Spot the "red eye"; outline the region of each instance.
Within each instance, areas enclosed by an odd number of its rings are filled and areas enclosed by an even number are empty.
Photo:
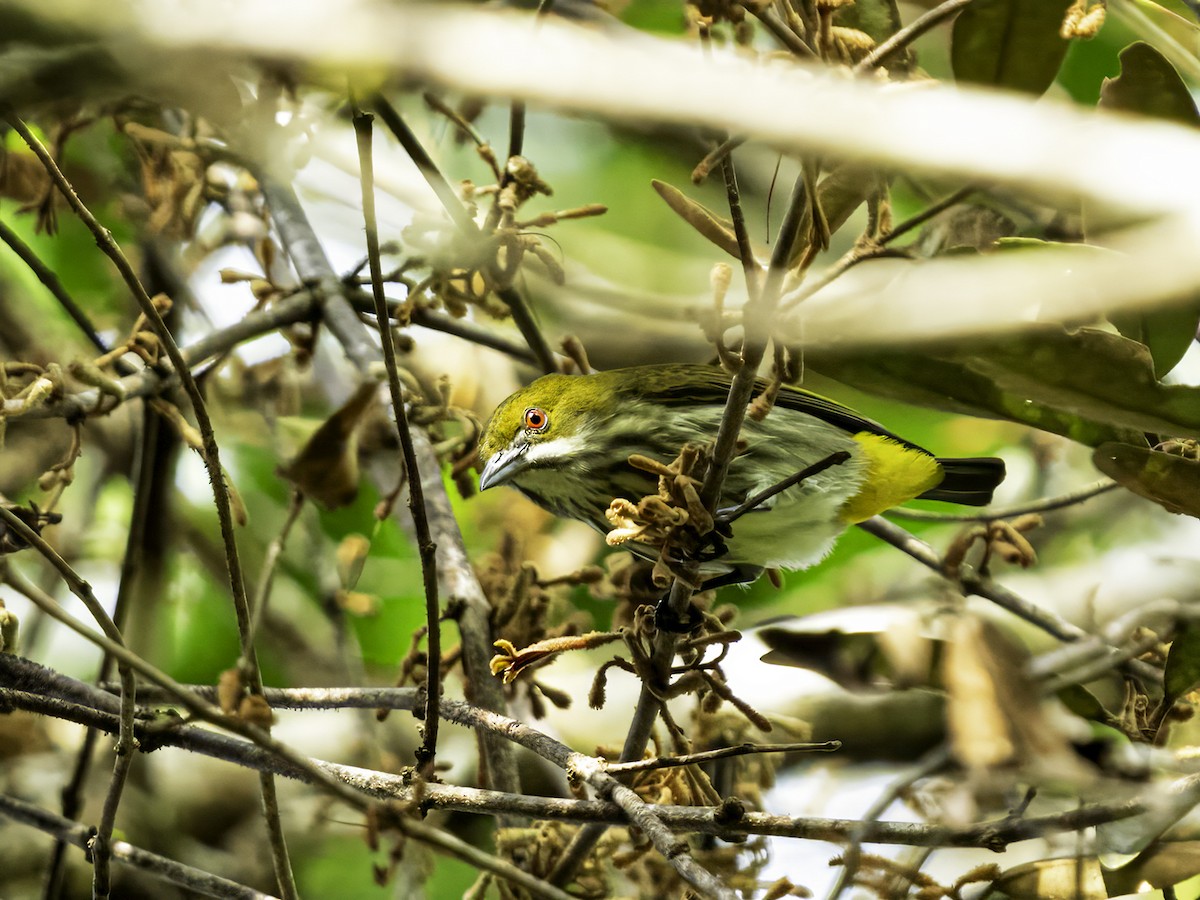
[[[548,427],[549,423],[549,419],[546,413],[540,408],[530,408],[525,410],[524,415],[524,424],[526,429],[530,431],[540,433],[545,431]]]

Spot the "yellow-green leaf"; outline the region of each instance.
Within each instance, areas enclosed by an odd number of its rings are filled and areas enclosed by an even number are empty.
[[[1100,108],[1158,117],[1191,126],[1200,125],[1200,115],[1187,87],[1169,61],[1148,44],[1137,42],[1125,48],[1120,55],[1121,71],[1118,77],[1104,79],[1099,104]],[[1179,304],[1156,310],[1126,313],[1109,316],[1112,322],[1122,334],[1148,346],[1156,373],[1160,378],[1174,368],[1195,338],[1200,322],[1200,299],[1192,297]],[[1089,204],[1084,204],[1085,233],[1092,235],[1108,225],[1122,224],[1125,220],[1100,213]]]

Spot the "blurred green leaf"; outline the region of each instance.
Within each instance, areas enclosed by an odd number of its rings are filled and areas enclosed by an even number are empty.
[[[1150,353],[1156,377],[1161,378],[1171,371],[1183,357],[1195,338],[1200,325],[1200,297],[1187,304],[1139,313],[1112,314],[1108,317],[1121,334],[1146,346]]]
[[[1171,703],[1190,691],[1200,682],[1200,628],[1190,624],[1181,629],[1172,642],[1166,661],[1164,671],[1164,703]]]
[[[1092,459],[1098,469],[1132,492],[1158,503],[1171,512],[1200,517],[1200,462],[1149,448],[1116,443],[1105,443],[1096,448]]]
[[[805,358],[816,370],[856,387],[935,408],[1020,422],[1093,446],[1112,441],[1136,445],[1144,442],[1142,432],[1200,438],[1200,388],[1158,382],[1148,349],[1140,343],[1093,327],[1068,331],[1058,326],[1041,326],[1022,333],[997,339],[930,342],[924,352],[883,350],[859,354],[838,354],[810,349]]]
[[[1200,125],[1200,115],[1187,87],[1174,68],[1156,49],[1143,42],[1137,42],[1125,48],[1120,54],[1121,73],[1118,77],[1104,79],[1099,104],[1100,108],[1141,114],[1165,119],[1191,126]],[[1122,334],[1146,345],[1152,355],[1156,375],[1162,377],[1178,363],[1194,339],[1200,324],[1200,300],[1191,297],[1191,302],[1153,311],[1125,313],[1108,317]],[[1085,203],[1085,232],[1090,234],[1105,226],[1096,222],[1095,210]]]
[[[1139,854],[1136,859],[1118,868],[1104,872],[1104,881],[1110,896],[1125,895],[1146,896],[1148,888],[1161,889],[1178,884],[1200,873],[1200,841],[1190,840],[1157,840]],[[1194,893],[1181,893],[1175,896],[1195,897]]]
[[[173,678],[184,683],[215,684],[221,672],[228,668],[237,658],[239,646],[236,623],[226,587],[215,582],[191,554],[175,554],[169,573],[169,602],[163,605],[162,616],[166,623],[162,639],[156,642],[154,659],[163,660],[162,666]]]
[[[976,0],[959,13],[952,30],[951,64],[956,80],[1038,94],[1043,93],[1054,80],[1068,48],[1068,42],[1058,34],[1071,0]]]
[[[620,13],[621,20],[633,27],[647,32],[681,35],[686,32],[686,18],[680,5],[669,3],[663,3],[659,0],[632,0]]]
[[[991,885],[991,891],[984,895],[989,898],[1008,898],[1012,900],[1046,900],[1059,897],[1070,897],[1076,900],[1103,900],[1111,896],[1105,888],[1101,866],[1094,856],[1044,859],[1025,862],[1007,869]]]
[[[1103,79],[1099,106],[1104,109],[1116,110],[1167,119],[1186,125],[1200,125],[1200,117],[1187,87],[1171,64],[1153,47],[1143,42],[1136,42],[1123,50],[1119,56],[1121,71],[1119,77]]]
[[[1069,685],[1058,692],[1057,696],[1071,712],[1080,717],[1091,721],[1106,722],[1110,721],[1111,715],[1096,696],[1086,688],[1081,685]]]

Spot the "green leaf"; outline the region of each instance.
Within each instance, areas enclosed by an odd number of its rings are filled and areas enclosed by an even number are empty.
[[[1184,305],[1175,305],[1161,309],[1117,314],[1110,314],[1108,318],[1121,334],[1146,346],[1150,352],[1156,377],[1161,378],[1171,371],[1182,358],[1196,337],[1200,324],[1200,297]]]
[[[1092,459],[1098,469],[1132,492],[1158,503],[1171,512],[1189,515],[1200,518],[1200,462],[1142,446],[1112,443],[1105,443],[1096,448]]]
[[[1099,108],[1140,114],[1165,119],[1189,126],[1200,126],[1200,116],[1188,89],[1174,68],[1155,48],[1138,41],[1120,52],[1121,73],[1118,77],[1104,79],[1099,104]],[[1200,324],[1200,298],[1193,297],[1183,303],[1156,310],[1108,316],[1115,327],[1125,336],[1145,344],[1152,355],[1156,375],[1162,377],[1178,363],[1194,339]],[[1084,204],[1085,232],[1090,235],[1110,225],[1122,224],[1124,219],[1113,220],[1101,213],[1097,222],[1097,211]]]
[[[1040,96],[1053,82],[1068,48],[1068,42],[1058,34],[1071,0],[977,0],[965,8],[956,18],[952,32],[951,63],[956,80],[1026,92]]]
[[[1200,115],[1186,86],[1172,65],[1154,47],[1142,42],[1137,42],[1123,49],[1119,56],[1121,71],[1117,78],[1106,78],[1102,85],[1098,107],[1167,119],[1190,126],[1200,125]]]
[[[1156,379],[1149,351],[1139,343],[1109,332],[1088,328],[1067,331],[1059,326],[1041,326],[1013,336],[969,341],[963,339],[931,343],[918,351],[878,351],[850,354],[811,349],[805,352],[808,364],[817,371],[864,390],[938,409],[1021,422],[1092,446],[1111,441],[1134,445],[1144,443],[1144,431],[1174,436],[1200,437],[1200,388],[1163,384]]]
[[[1112,720],[1112,716],[1093,693],[1080,684],[1069,685],[1058,692],[1057,696],[1072,713],[1086,719],[1098,722],[1107,723]]]
[[[1191,690],[1200,682],[1200,628],[1190,624],[1180,630],[1172,642],[1166,661],[1164,671],[1164,703],[1171,703]]]

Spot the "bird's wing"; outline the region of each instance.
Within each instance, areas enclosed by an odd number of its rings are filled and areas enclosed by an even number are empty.
[[[933,456],[927,450],[893,433],[880,424],[834,401],[809,391],[784,385],[780,390],[775,404],[782,408],[798,411],[822,420],[852,435],[865,432],[892,439],[905,446]],[[697,403],[723,403],[729,393],[730,379],[719,370],[707,366],[681,367],[692,370],[676,379],[663,379],[655,383],[642,386],[642,393],[650,395],[665,406]],[[757,381],[756,393],[765,390],[769,383],[760,377]]]

